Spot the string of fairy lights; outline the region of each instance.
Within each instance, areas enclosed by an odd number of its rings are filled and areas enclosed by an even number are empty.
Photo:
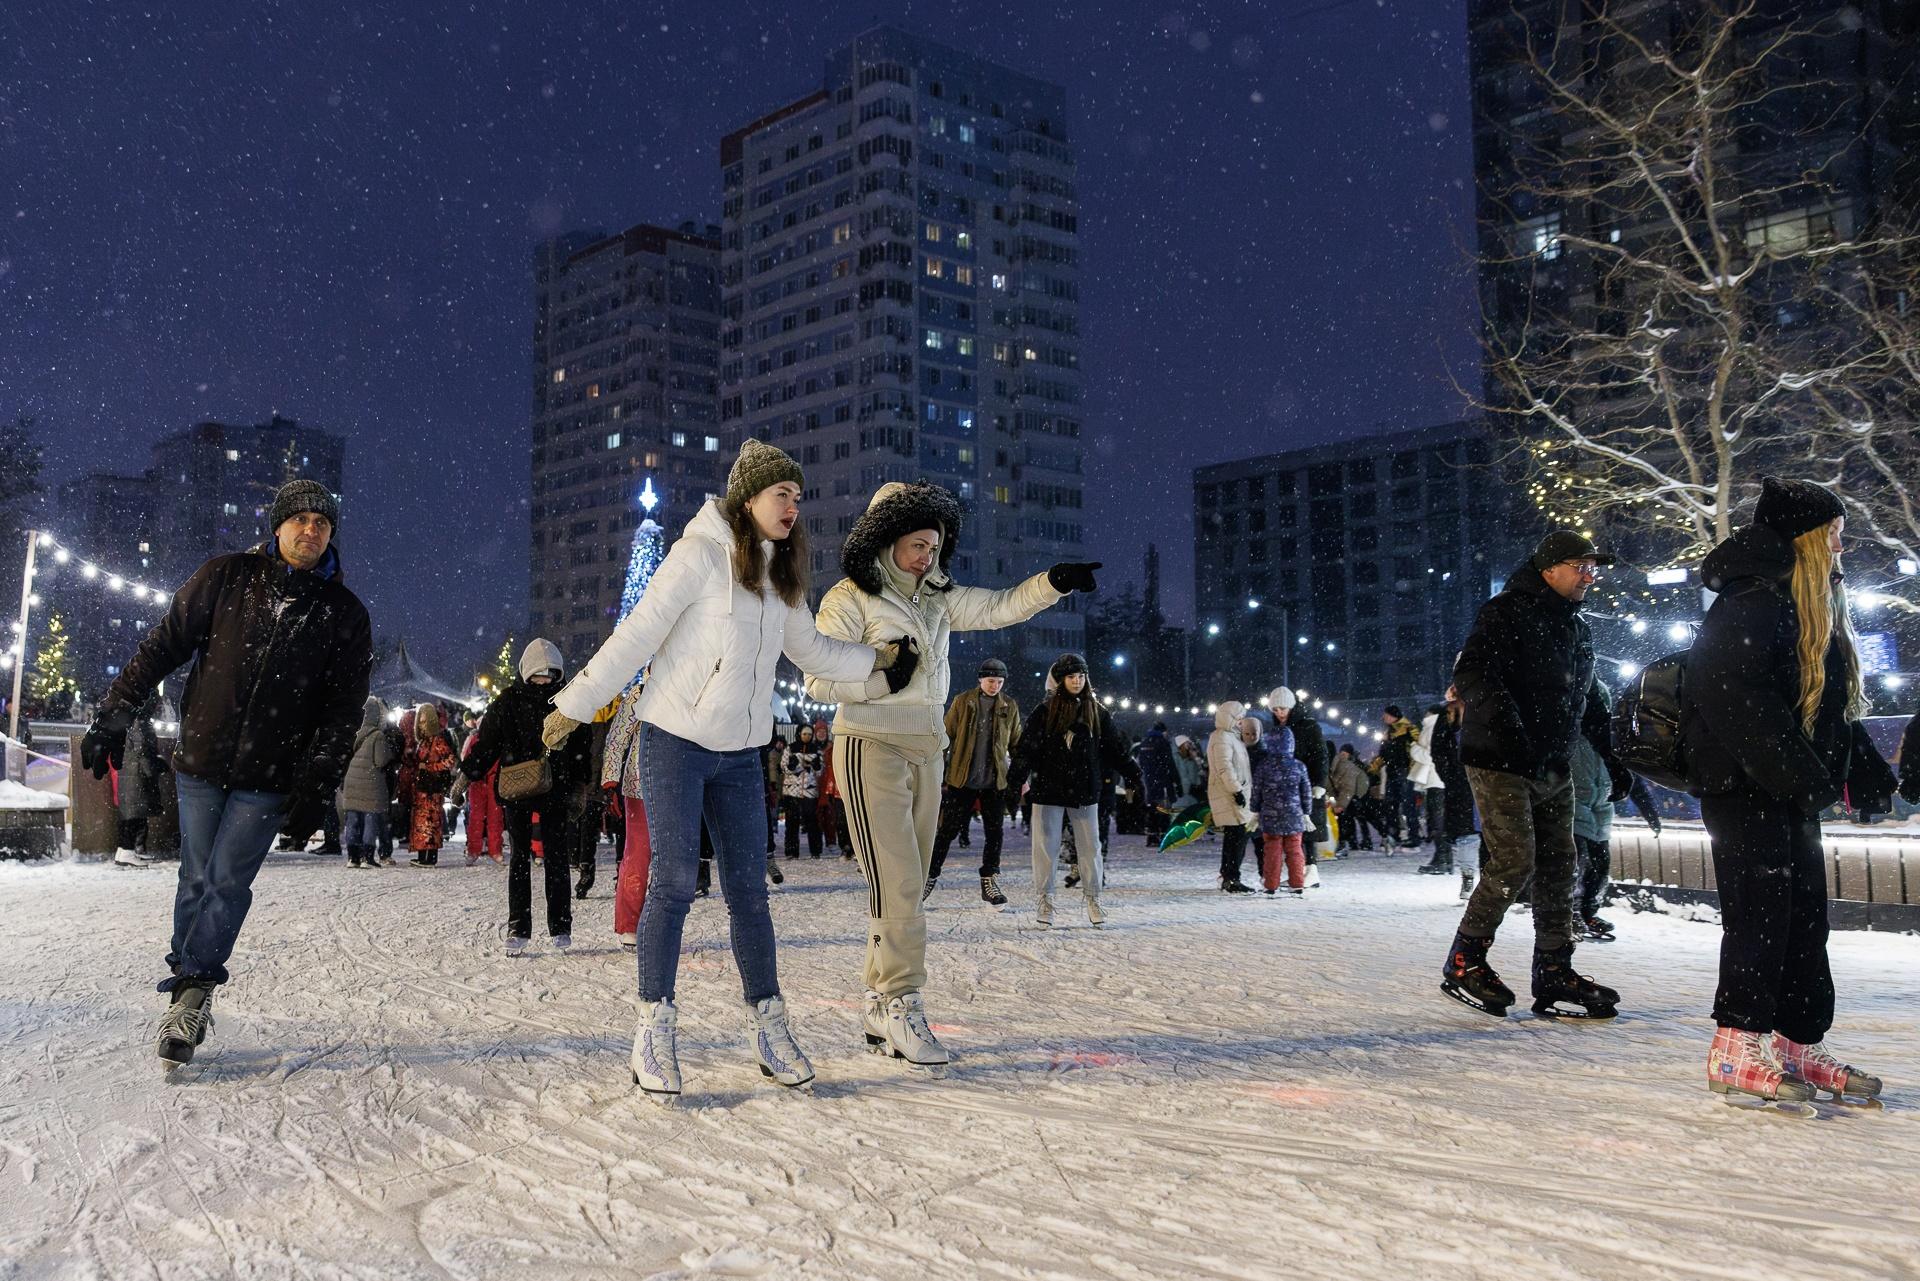
[[[27,568],[26,601],[29,609],[39,609],[43,603],[37,584],[63,568],[77,564],[76,573],[81,581],[94,584],[110,593],[123,593],[135,601],[159,604],[168,601],[173,593],[165,589],[151,586],[137,577],[115,572],[80,554],[49,532],[39,531],[34,538],[36,555],[33,565]],[[25,656],[22,621],[16,618],[8,624],[14,639],[0,654],[0,670],[10,669]]]

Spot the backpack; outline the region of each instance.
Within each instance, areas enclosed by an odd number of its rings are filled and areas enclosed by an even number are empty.
[[[1685,690],[1688,651],[1678,651],[1648,664],[1621,694],[1611,717],[1610,737],[1615,756],[1630,771],[1660,786],[1685,793],[1691,784],[1682,739],[1682,721],[1686,705]]]

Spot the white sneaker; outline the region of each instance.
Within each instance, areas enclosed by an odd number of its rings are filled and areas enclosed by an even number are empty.
[[[804,1086],[813,1081],[815,1074],[809,1061],[797,1045],[792,1035],[783,998],[775,995],[750,1006],[750,1026],[757,1063],[763,1075],[786,1087],[793,1088]]]
[[[551,947],[557,951],[566,951],[572,946],[572,940],[570,934],[560,934],[551,936]]]
[[[1086,897],[1086,908],[1090,924],[1096,928],[1103,927],[1105,922],[1104,912],[1098,899],[1093,897]]]
[[[524,937],[514,936],[507,939],[505,947],[506,954],[510,956],[519,956],[525,953],[529,943],[528,939]]]
[[[637,947],[637,933],[619,933],[615,936],[622,947],[633,948]]]
[[[1051,927],[1053,920],[1053,905],[1051,896],[1043,894],[1039,896],[1036,916],[1037,924],[1042,927]]]
[[[633,1081],[649,1096],[663,1102],[671,1102],[677,1099],[682,1090],[682,1078],[677,1059],[677,1010],[672,1002],[664,1000],[643,1004],[639,1018],[630,1063]]]
[[[131,868],[148,868],[154,861],[145,855],[133,850],[125,849],[120,849],[115,852],[113,863],[117,866]]]
[[[904,1059],[914,1067],[940,1067],[951,1063],[951,1055],[932,1033],[927,1023],[922,995],[916,991],[892,997],[886,1004],[886,1039],[888,1052],[892,1057]]]

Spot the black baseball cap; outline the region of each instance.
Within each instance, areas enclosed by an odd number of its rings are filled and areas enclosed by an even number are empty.
[[[1573,530],[1555,530],[1540,541],[1532,555],[1530,562],[1536,570],[1543,571],[1558,563],[1577,560],[1591,560],[1600,565],[1613,565],[1616,559],[1612,554],[1599,551],[1590,539]]]

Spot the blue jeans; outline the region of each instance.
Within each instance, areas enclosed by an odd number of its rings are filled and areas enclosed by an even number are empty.
[[[387,813],[346,810],[342,812],[341,841],[350,852],[364,858],[375,858],[377,846],[385,845],[390,849],[389,823]]]
[[[779,994],[775,940],[768,905],[765,840],[765,777],[759,752],[751,748],[727,752],[712,751],[644,722],[640,730],[640,778],[652,849],[649,885],[637,935],[639,995],[644,1001],[673,1000],[685,918],[693,899],[700,865],[701,828],[703,817],[714,843],[714,860],[729,913],[732,949],[746,999],[752,1003]]]
[[[171,951],[166,959],[175,976],[194,976],[217,984],[228,981],[227,963],[252,900],[251,886],[285,818],[289,799],[283,794],[228,789],[184,774],[176,774],[181,846]],[[172,976],[160,984],[160,991],[171,990],[176,980]]]

